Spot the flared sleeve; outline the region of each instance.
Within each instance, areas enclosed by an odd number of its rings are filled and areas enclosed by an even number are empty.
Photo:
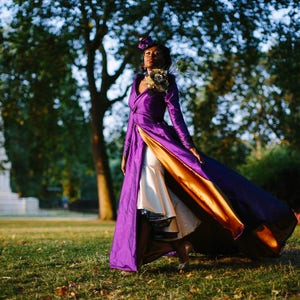
[[[130,146],[132,134],[133,126],[133,116],[131,111],[130,110],[128,122],[127,129],[124,142],[123,153],[123,157],[125,157],[127,158]]]
[[[185,122],[184,119],[180,106],[179,99],[179,95],[177,85],[173,76],[170,76],[170,86],[165,96],[165,100],[172,124],[181,142],[185,148],[190,149],[194,147],[195,147]]]

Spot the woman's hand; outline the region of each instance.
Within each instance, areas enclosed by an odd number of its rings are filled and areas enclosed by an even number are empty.
[[[121,166],[121,170],[124,175],[125,175],[126,167],[126,158],[124,155],[122,158]]]
[[[198,160],[202,165],[203,162],[200,155],[195,147],[189,149],[192,153]]]

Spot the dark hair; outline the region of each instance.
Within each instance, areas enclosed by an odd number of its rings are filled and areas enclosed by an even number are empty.
[[[172,57],[171,59],[170,49],[167,47],[159,43],[154,42],[153,44],[152,44],[148,47],[144,49],[143,54],[148,48],[156,46],[158,49],[162,51],[165,61],[165,66],[164,64],[163,69],[168,70],[170,67],[172,63]],[[145,71],[144,64],[143,62],[140,66],[142,71]]]

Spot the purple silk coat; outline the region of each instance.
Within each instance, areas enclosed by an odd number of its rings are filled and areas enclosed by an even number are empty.
[[[183,166],[201,178],[212,183],[216,190],[221,192],[226,198],[233,210],[241,221],[241,225],[228,235],[229,224],[222,234],[225,239],[229,241],[230,247],[237,241],[242,240],[240,249],[249,249],[249,243],[255,245],[253,230],[257,230],[261,239],[267,243],[266,230],[261,229],[264,224],[271,224],[271,231],[276,233],[280,241],[278,246],[279,252],[296,225],[296,218],[288,206],[279,201],[232,170],[203,154],[200,155],[205,162],[204,167],[200,164],[194,155],[189,151],[194,145],[187,128],[180,108],[177,85],[173,76],[170,77],[170,86],[167,93],[162,93],[147,89],[142,93],[138,94],[138,85],[143,76],[138,74],[133,83],[129,99],[130,112],[127,131],[124,143],[124,150],[123,155],[127,157],[126,170],[119,202],[117,221],[110,256],[110,267],[130,271],[138,271],[137,260],[137,201],[142,162],[146,145],[138,129],[138,126],[150,137],[180,161]],[[209,228],[204,226],[194,238],[194,242],[200,241],[204,244],[210,245],[210,249],[224,245],[215,244],[219,238],[214,232],[218,231],[223,232],[224,221],[221,226],[214,221],[214,216],[206,222],[212,224]],[[169,126],[164,120],[164,115],[167,108],[173,126]],[[197,203],[192,209],[199,207],[203,211]],[[254,248],[258,250],[257,244]]]

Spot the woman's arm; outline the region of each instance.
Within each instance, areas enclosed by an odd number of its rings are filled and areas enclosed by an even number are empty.
[[[180,107],[178,89],[174,79],[172,78],[171,84],[169,89],[165,97],[165,101],[167,105],[168,111],[174,128],[180,140],[184,147],[188,149],[196,156],[198,160],[202,163],[201,158],[194,144],[187,127]]]

